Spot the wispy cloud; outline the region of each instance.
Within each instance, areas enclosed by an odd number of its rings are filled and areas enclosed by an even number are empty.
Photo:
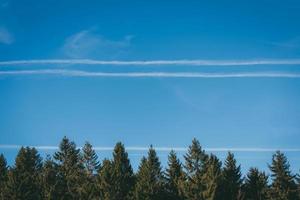
[[[120,40],[113,40],[106,38],[102,35],[97,33],[94,29],[90,29],[86,30],[83,30],[68,37],[62,47],[61,50],[64,55],[71,58],[83,58],[92,57],[111,59],[116,57],[123,53],[126,49],[130,46],[131,40],[133,36],[129,35],[126,36]]]
[[[278,150],[285,152],[300,152],[300,148],[232,148],[222,147],[220,148],[205,148],[206,151],[211,152],[226,152],[230,151],[235,152],[274,152]],[[155,147],[155,150],[161,152],[168,152],[172,150],[179,152],[186,152],[188,148],[184,147]],[[125,147],[127,151],[148,151],[149,147],[134,146]],[[39,150],[57,150],[60,149],[56,146],[30,146],[29,144],[29,147],[33,147]],[[22,147],[21,145],[6,145],[0,144],[0,149],[18,149]],[[113,147],[106,147],[97,146],[93,147],[96,151],[111,151],[115,148]],[[79,147],[77,148],[81,148],[83,147]],[[26,146],[28,145],[22,145]]]
[[[295,36],[297,37],[294,37],[290,39],[283,41],[270,42],[266,42],[266,43],[271,45],[277,47],[288,49],[299,49],[300,47],[300,36]]]
[[[119,66],[126,65],[133,66],[156,65],[184,65],[189,66],[187,65],[202,66],[240,66],[263,65],[300,65],[300,59],[269,59],[247,60],[144,60],[146,61],[139,60],[131,61],[113,60],[109,61],[103,60],[81,59],[47,59],[43,60],[21,60],[1,61],[0,64],[1,66],[24,65],[40,65],[61,64],[84,65],[121,65]]]
[[[14,38],[12,34],[5,28],[4,27],[0,27],[0,43],[8,45],[13,43],[14,42]]]
[[[187,72],[131,72],[121,73],[95,72],[75,70],[58,70],[44,69],[42,70],[28,70],[0,71],[0,75],[58,75],[62,76],[81,77],[124,77],[131,78],[146,77],[153,78],[157,77],[164,78],[300,78],[300,73],[264,72],[260,72],[250,73],[246,72],[236,73],[209,73]]]

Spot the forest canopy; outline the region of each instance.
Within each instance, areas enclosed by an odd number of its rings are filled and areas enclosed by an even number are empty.
[[[298,175],[291,172],[289,163],[286,156],[280,151],[275,152],[272,157],[272,161],[269,165],[270,176],[256,168],[251,168],[244,177],[241,172],[241,166],[237,164],[234,154],[229,152],[223,164],[214,154],[207,154],[197,139],[193,139],[184,157],[183,162],[178,158],[175,151],[169,152],[167,168],[163,169],[154,148],[150,146],[147,156],[142,158],[137,172],[133,171],[128,154],[123,144],[119,141],[114,148],[112,158],[100,161],[92,145],[87,141],[81,150],[65,136],[60,143],[58,151],[51,156],[49,155],[43,160],[36,148],[26,147],[21,147],[12,166],[8,166],[4,155],[0,154],[0,199],[7,200],[21,200],[58,199],[70,200],[76,199],[131,200],[157,200],[161,199],[172,200],[262,200],[300,200],[300,180]]]

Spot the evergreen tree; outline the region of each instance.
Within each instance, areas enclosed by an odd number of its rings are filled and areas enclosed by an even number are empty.
[[[113,188],[113,198],[111,199],[120,200],[124,200],[129,198],[129,192],[133,189],[134,183],[133,169],[132,169],[128,156],[127,152],[126,152],[123,144],[119,142],[115,146],[113,154],[112,168]]]
[[[15,166],[10,170],[6,187],[4,194],[4,199],[18,200],[22,199],[23,200],[33,200],[31,199],[37,200],[41,199],[41,191],[40,180],[39,180],[42,167],[41,157],[40,157],[35,148],[31,148],[27,147],[26,148],[22,147],[19,151],[15,161]]]
[[[59,151],[54,154],[54,158],[58,165],[59,180],[62,193],[60,199],[82,199],[82,194],[83,176],[84,178],[83,171],[83,166],[81,160],[80,149],[77,149],[74,142],[70,142],[68,138],[64,137],[61,142],[59,146]]]
[[[113,192],[113,184],[114,184],[112,176],[113,172],[112,163],[110,160],[106,159],[103,162],[101,167],[99,171],[98,178],[98,188],[100,199],[104,200],[108,200],[112,199],[114,195]]]
[[[83,150],[82,160],[84,168],[85,173],[84,176],[84,183],[82,187],[82,198],[85,199],[96,199],[98,195],[97,193],[96,180],[96,176],[95,176],[100,166],[98,159],[98,157],[95,151],[90,143],[86,142],[82,150]]]
[[[185,160],[185,167],[188,180],[187,184],[185,187],[185,195],[188,199],[193,200],[199,200],[203,199],[202,194],[204,185],[202,181],[202,180],[204,173],[205,168],[204,166],[206,161],[208,157],[204,150],[202,150],[202,148],[198,140],[194,139],[193,138],[192,143],[189,147],[187,154],[184,156]]]
[[[222,164],[216,156],[211,154],[206,162],[205,167],[205,172],[203,176],[202,182],[204,183],[204,189],[202,193],[205,200],[217,200],[222,199],[222,194],[221,189],[222,185],[222,171],[221,166]]]
[[[98,157],[95,151],[92,146],[89,142],[86,142],[82,150],[83,150],[83,154],[82,159],[83,157],[83,163],[85,170],[89,176],[92,176],[97,173],[98,170],[100,166],[100,164],[98,160]]]
[[[257,168],[250,168],[250,169],[246,177],[244,186],[243,187],[244,192],[245,196],[245,200],[266,200],[268,197],[268,178],[265,174],[264,172],[260,172]]]
[[[4,194],[5,183],[6,185],[7,179],[8,169],[6,160],[3,154],[1,154],[0,157],[0,199],[4,199],[3,192]]]
[[[294,178],[296,177],[291,173],[290,168],[290,166],[285,155],[278,151],[273,155],[272,162],[272,163],[269,167],[272,173],[271,176],[273,180],[271,187],[271,197],[272,199],[281,200],[295,200],[299,199],[298,195],[297,194],[297,187]]]
[[[181,163],[177,157],[175,152],[172,150],[169,155],[168,158],[168,167],[166,170],[167,188],[169,196],[169,199],[176,200],[184,199],[183,198],[183,194],[184,196],[182,189],[182,185],[184,182],[184,174]]]
[[[164,199],[165,197],[165,193],[164,189],[165,185],[165,181],[158,157],[157,156],[155,151],[151,145],[150,147],[147,159],[145,158],[142,159],[137,175],[137,181],[134,194],[136,200],[157,200]]]
[[[222,195],[223,199],[227,200],[234,200],[239,199],[239,198],[241,194],[241,186],[243,181],[241,177],[241,167],[236,165],[236,161],[234,157],[233,153],[229,152],[227,157],[225,161],[225,166],[223,170],[223,186],[222,188],[224,189]]]
[[[60,190],[60,184],[59,180],[58,167],[50,157],[48,155],[43,165],[41,177],[42,193],[42,195],[43,199],[52,200],[57,199],[62,193]]]

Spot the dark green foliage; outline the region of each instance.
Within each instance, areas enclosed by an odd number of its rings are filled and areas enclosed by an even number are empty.
[[[188,199],[193,200],[199,200],[203,199],[202,193],[204,189],[204,183],[202,182],[203,176],[205,172],[205,163],[208,158],[207,154],[205,152],[202,148],[198,140],[194,139],[193,139],[192,143],[188,150],[187,154],[184,156],[185,160],[185,167],[184,165],[187,174],[187,178],[188,180],[186,185],[185,186],[185,195]]]
[[[0,157],[0,199],[4,199],[3,194],[6,182],[8,177],[7,178],[8,173],[8,169],[6,160],[3,154],[1,154]]]
[[[108,200],[112,199],[114,195],[113,192],[113,184],[114,184],[112,176],[113,171],[112,164],[110,160],[105,159],[99,171],[98,180],[99,196],[104,200]]]
[[[114,149],[113,155],[112,168],[113,188],[113,198],[110,199],[113,199],[118,200],[129,199],[129,192],[132,191],[134,185],[134,181],[133,170],[129,161],[127,152],[126,152],[123,144],[119,142],[120,143],[117,143]]]
[[[96,181],[96,174],[100,166],[98,159],[98,157],[95,151],[90,143],[86,142],[82,150],[83,151],[82,160],[84,168],[84,184],[83,184],[81,189],[82,199],[96,199],[99,194],[97,190]]]
[[[26,148],[22,147],[19,152],[16,158],[15,162],[15,166],[10,170],[4,194],[4,199],[19,200],[19,199],[26,200],[30,200],[34,199],[37,200],[42,198],[41,194],[40,177],[42,168],[42,164],[41,159],[35,148],[31,148],[27,147]]]
[[[59,181],[62,192],[61,194],[61,199],[80,199],[82,196],[82,186],[84,182],[83,166],[81,160],[80,149],[77,149],[75,143],[70,141],[65,136],[59,145],[59,151],[54,154],[54,158],[58,165]]]
[[[165,180],[160,164],[160,162],[156,154],[155,150],[151,146],[148,153],[148,157],[147,158],[143,158],[137,174],[137,181],[134,194],[136,200],[155,200],[164,199],[165,195]]]
[[[169,199],[178,200],[183,199],[184,194],[182,193],[184,192],[183,189],[184,189],[182,184],[184,184],[185,180],[184,181],[185,178],[181,163],[177,157],[175,151],[172,150],[169,155],[168,158],[168,168],[166,169],[167,189],[169,197],[168,196]]]
[[[98,160],[98,157],[95,151],[92,146],[89,142],[86,142],[82,150],[83,150],[83,154],[82,158],[84,167],[86,172],[89,176],[92,176],[97,173],[98,168],[99,170],[100,164]]]
[[[299,199],[297,192],[297,187],[295,181],[295,176],[293,175],[292,174],[290,170],[290,166],[285,155],[278,151],[273,155],[272,162],[272,163],[269,167],[272,173],[271,176],[273,180],[271,187],[271,194],[270,192],[271,199],[282,200],[295,200]]]
[[[50,200],[55,199],[62,194],[60,190],[60,185],[58,173],[58,167],[54,162],[48,155],[43,165],[41,177],[42,195],[43,199],[45,199]]]
[[[171,151],[168,157],[168,166],[164,172],[158,157],[152,145],[149,149],[148,156],[142,158],[137,174],[133,172],[128,155],[123,144],[119,142],[115,146],[111,160],[105,159],[100,165],[96,152],[88,141],[80,151],[73,142],[64,137],[60,144],[59,149],[52,157],[48,156],[43,162],[35,148],[24,147],[20,149],[12,167],[8,167],[4,156],[0,153],[0,200],[37,200],[41,199],[50,200],[94,200],[98,199],[105,200],[299,200],[300,189],[300,178],[292,174],[289,163],[283,153],[277,152],[273,155],[272,162],[269,167],[271,172],[271,180],[262,172],[255,168],[250,168],[244,182],[241,173],[241,167],[237,164],[233,154],[229,152],[223,167],[221,161],[213,154],[207,155],[195,138],[184,157],[186,162],[183,167],[175,152]]]
[[[222,184],[222,171],[221,166],[222,164],[216,156],[212,155],[210,155],[205,164],[205,172],[202,179],[204,186],[202,194],[203,195],[203,199],[208,200],[215,200],[222,199]]]
[[[264,200],[268,198],[268,178],[265,174],[264,172],[260,172],[257,168],[250,168],[250,169],[246,177],[245,182],[243,187],[245,198],[245,200]]]
[[[223,171],[223,190],[222,197],[227,200],[227,199],[234,200],[239,199],[241,194],[241,187],[242,183],[241,172],[241,167],[236,165],[236,161],[233,154],[230,151],[225,161],[225,165]]]

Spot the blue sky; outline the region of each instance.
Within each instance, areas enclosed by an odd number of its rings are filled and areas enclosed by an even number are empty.
[[[147,1],[26,1],[0,0],[0,138],[1,152],[5,153],[11,163],[16,150],[3,145],[55,146],[65,134],[81,146],[87,140],[97,147],[110,147],[120,140],[128,147],[147,147],[151,144],[157,147],[186,147],[194,137],[198,138],[205,148],[229,148],[258,150],[254,152],[237,152],[237,158],[243,164],[244,170],[251,166],[257,166],[265,170],[273,152],[262,152],[257,149],[276,149],[295,150],[299,149],[300,129],[300,12],[300,3],[296,1]],[[299,151],[287,152],[294,171],[298,171],[300,167]],[[137,166],[143,151],[134,151],[130,153],[134,165]],[[160,152],[164,164],[166,159],[166,152]],[[101,159],[111,152],[99,152]],[[223,158],[225,152],[215,152]],[[51,152],[48,148],[44,153]]]

